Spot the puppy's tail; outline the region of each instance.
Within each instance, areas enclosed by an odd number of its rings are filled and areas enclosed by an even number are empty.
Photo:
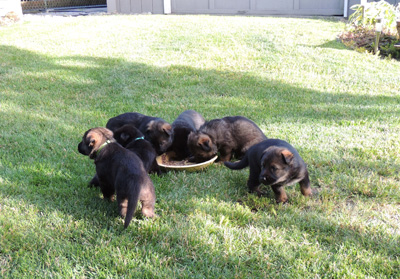
[[[124,224],[124,228],[127,228],[131,221],[135,212],[137,205],[139,197],[139,189],[136,188],[138,187],[133,187],[133,189],[132,193],[129,194],[128,201],[127,211]]]
[[[244,168],[248,166],[249,165],[248,156],[245,155],[242,159],[241,161],[235,162],[224,162],[224,165],[229,168],[235,170],[239,170]]]

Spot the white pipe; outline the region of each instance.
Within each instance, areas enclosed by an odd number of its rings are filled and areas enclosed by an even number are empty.
[[[348,0],[344,0],[344,17],[347,18],[348,16],[348,8],[349,4]]]

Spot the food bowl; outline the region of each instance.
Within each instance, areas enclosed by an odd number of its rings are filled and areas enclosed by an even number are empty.
[[[160,167],[161,168],[167,170],[187,171],[191,172],[194,171],[198,171],[203,169],[214,163],[214,162],[218,157],[218,155],[207,161],[200,163],[196,163],[188,162],[188,160],[187,159],[179,161],[175,161],[174,158],[175,153],[172,151],[159,155],[156,159],[157,163]]]

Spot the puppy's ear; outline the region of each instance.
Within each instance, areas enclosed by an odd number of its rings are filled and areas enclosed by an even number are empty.
[[[96,154],[95,148],[94,148],[96,141],[94,138],[91,138],[88,146],[89,148],[90,153],[88,154],[90,159],[94,159]]]
[[[281,154],[282,156],[283,161],[287,164],[290,164],[292,161],[294,157],[293,152],[292,154],[289,150],[285,149],[286,150],[283,150]]]
[[[211,151],[211,149],[210,145],[211,141],[210,141],[209,137],[202,136],[202,138],[201,136],[198,142],[198,145],[205,151]]]
[[[188,136],[188,143],[191,141],[195,140],[195,137],[196,133],[192,131],[191,131]]]
[[[111,130],[104,128],[101,129],[101,130],[104,135],[105,135],[107,139],[112,139],[114,135],[114,134]]]
[[[172,128],[170,124],[167,123],[163,125],[162,128],[163,132],[169,136],[171,136],[172,132]]]
[[[120,134],[120,138],[125,142],[129,140],[130,139],[130,135],[126,133],[124,133],[124,132]]]
[[[93,148],[93,147],[95,144],[95,139],[92,138],[89,143],[88,146],[92,148]]]
[[[146,131],[146,135],[148,136],[152,133],[154,122],[154,120],[152,120],[147,124]]]

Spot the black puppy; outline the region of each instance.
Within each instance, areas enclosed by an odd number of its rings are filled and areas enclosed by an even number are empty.
[[[231,169],[237,170],[250,166],[250,170],[249,177],[247,182],[250,192],[255,192],[261,195],[263,194],[258,186],[262,184],[271,186],[277,203],[286,202],[288,198],[284,190],[284,186],[293,184],[299,182],[301,193],[305,196],[311,196],[312,194],[307,167],[305,163],[298,153],[295,148],[285,141],[277,139],[268,139],[251,147],[246,153],[242,160],[234,163],[230,162],[224,162],[225,166]]]
[[[201,126],[197,132],[191,132],[188,137],[188,143],[189,149],[194,158],[190,161],[202,162],[212,158],[214,156],[219,152],[219,161],[229,161],[234,153],[239,158],[243,156],[246,151],[252,146],[266,139],[267,138],[259,127],[252,121],[242,116],[230,116],[219,119],[215,119],[207,122]]]
[[[114,132],[114,137],[117,142],[130,151],[135,152],[142,161],[147,172],[161,174],[159,167],[156,160],[157,154],[152,144],[148,141],[144,139],[144,135],[135,127],[129,124],[126,124]]]
[[[141,131],[145,135],[145,139],[152,143],[156,151],[159,155],[163,153],[171,146],[173,139],[173,131],[171,125],[167,122],[161,118],[153,117],[144,115],[136,112],[127,113],[121,114],[108,120],[106,127],[107,128],[114,132],[119,128],[127,124],[133,125]]]
[[[120,216],[125,217],[124,228],[128,226],[136,209],[138,199],[142,204],[142,214],[147,217],[154,217],[155,193],[154,186],[145,169],[142,162],[136,154],[126,149],[119,144],[115,142],[112,131],[104,128],[94,128],[85,132],[81,141],[78,146],[78,150],[81,154],[86,155],[93,159],[96,166],[96,173],[104,198],[112,200],[114,193],[116,193]]]
[[[172,124],[172,126],[174,137],[172,144],[168,150],[175,152],[174,159],[179,161],[187,158],[191,155],[187,144],[188,136],[190,132],[194,132],[198,130],[205,122],[203,116],[197,112],[193,110],[187,110],[182,112]]]

